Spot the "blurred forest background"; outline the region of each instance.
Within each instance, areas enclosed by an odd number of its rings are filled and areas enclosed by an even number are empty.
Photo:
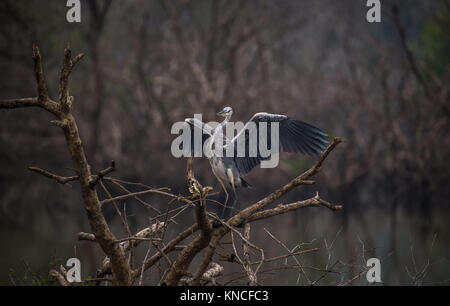
[[[71,75],[71,94],[75,97],[74,110],[90,163],[95,172],[104,168],[114,158],[118,169],[114,177],[158,187],[168,186],[176,193],[188,194],[185,176],[186,158],[176,159],[170,153],[172,123],[201,112],[205,121],[216,120],[215,113],[225,106],[233,106],[235,121],[246,121],[257,111],[286,114],[313,124],[347,141],[335,150],[316,179],[316,185],[301,188],[289,194],[284,202],[306,198],[318,191],[325,200],[345,206],[343,210],[335,213],[325,209],[309,208],[255,223],[252,236],[254,243],[276,256],[280,250],[262,229],[266,228],[290,248],[302,242],[320,248],[321,252],[305,255],[305,262],[320,266],[328,260],[327,244],[335,238],[330,260],[363,265],[362,256],[381,258],[383,283],[392,285],[413,283],[414,265],[419,271],[431,260],[422,284],[444,283],[450,279],[450,206],[450,138],[449,134],[450,86],[450,0],[382,1],[381,23],[367,23],[365,0],[249,1],[238,0],[122,1],[81,0],[81,23],[67,23],[65,1],[28,1],[2,0],[0,9],[0,99],[35,96],[35,82],[32,68],[31,45],[37,43],[41,51],[50,95],[57,98],[57,79],[65,45],[69,41],[75,54],[82,52],[87,54]],[[51,115],[39,109],[0,110],[0,284],[11,284],[10,274],[45,273],[52,258],[79,257],[82,263],[82,278],[93,274],[103,258],[98,246],[76,240],[76,232],[90,230],[77,184],[60,185],[27,170],[27,166],[35,165],[62,175],[73,175],[71,161],[61,131],[50,124]],[[284,153],[277,169],[255,169],[247,178],[254,188],[240,191],[240,209],[261,198],[309,167],[313,159]],[[133,231],[147,225],[152,211],[130,200],[126,208]],[[297,269],[265,275],[264,284],[305,284]],[[204,184],[220,188],[206,160],[195,159],[196,177]],[[120,221],[107,207],[106,216],[120,233]],[[190,225],[195,219],[191,209],[180,218]],[[147,197],[157,207],[163,210],[167,203],[159,199]],[[364,277],[350,284],[367,284]]]

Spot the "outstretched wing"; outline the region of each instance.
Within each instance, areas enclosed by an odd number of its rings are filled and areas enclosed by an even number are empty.
[[[320,129],[302,121],[292,119],[284,115],[265,113],[256,113],[238,134],[232,140],[230,145],[233,145],[236,154],[238,146],[245,147],[245,153],[244,157],[235,156],[236,165],[241,173],[245,174],[249,172],[264,160],[270,158],[260,150],[260,141],[265,141],[269,150],[272,148],[271,137],[271,123],[278,122],[279,130],[279,146],[278,151],[292,152],[299,153],[311,156],[318,156],[325,149],[328,142],[326,133]],[[250,146],[252,137],[257,137],[256,141],[257,147],[256,152],[249,154],[251,151]],[[256,135],[250,132],[250,126],[256,127]],[[259,123],[267,122],[267,125]],[[253,144],[255,143],[255,139],[253,139]],[[267,128],[262,127],[267,126]]]
[[[212,136],[214,132],[213,128],[209,125],[195,118],[186,118],[185,122],[190,128],[190,156],[194,156],[194,152],[202,152],[204,143]],[[201,141],[195,143],[195,135],[201,136]],[[181,150],[184,148],[180,148]]]

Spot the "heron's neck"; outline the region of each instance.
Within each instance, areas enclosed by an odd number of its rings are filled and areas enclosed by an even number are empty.
[[[227,115],[223,121],[224,122],[220,123],[220,127],[223,128],[229,121],[231,116]]]
[[[213,135],[212,140],[210,143],[210,147],[212,148],[214,143],[219,139],[223,139],[224,135],[224,128],[226,125],[230,120],[231,116],[227,115],[224,120],[216,127]]]
[[[229,115],[227,115],[223,121],[217,126],[215,130],[215,134],[222,134],[223,136],[224,132],[224,129],[226,125],[230,120],[231,116]]]

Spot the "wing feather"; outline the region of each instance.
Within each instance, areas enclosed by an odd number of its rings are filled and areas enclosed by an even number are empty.
[[[271,149],[271,136],[270,123],[275,122],[279,122],[279,129],[280,151],[299,153],[311,156],[318,156],[325,149],[328,142],[326,133],[320,129],[303,121],[295,120],[283,115],[264,113],[256,113],[244,127],[231,141],[229,145],[233,145],[236,154],[238,145],[243,142],[246,149],[246,153],[245,157],[234,157],[236,164],[241,174],[246,174],[268,157],[262,157],[259,146],[259,137],[260,133],[259,122],[268,122],[267,131],[267,140],[268,148]],[[258,147],[256,157],[251,157],[248,155],[249,149],[249,136],[248,129],[250,123],[256,124],[258,139],[257,143]]]

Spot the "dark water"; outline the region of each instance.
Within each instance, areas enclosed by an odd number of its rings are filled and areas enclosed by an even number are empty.
[[[289,249],[294,251],[318,248],[320,250],[298,256],[298,263],[292,259],[278,261],[261,266],[260,283],[268,285],[304,285],[319,280],[316,284],[335,284],[368,285],[364,271],[367,258],[375,257],[381,259],[381,278],[384,285],[408,285],[413,283],[415,274],[424,271],[423,284],[438,284],[450,278],[450,264],[447,257],[450,241],[446,235],[449,228],[449,213],[435,210],[431,213],[429,220],[424,220],[419,212],[405,212],[400,209],[392,216],[374,205],[358,216],[350,215],[343,219],[344,212],[332,212],[325,208],[306,208],[293,213],[254,223],[251,228],[251,241],[265,250],[265,258],[287,254],[280,241]],[[78,257],[82,264],[82,277],[95,276],[95,271],[103,257],[99,247],[89,242],[77,242],[76,235],[80,230],[88,231],[87,225],[71,222],[70,218],[50,218],[44,214],[36,216],[30,226],[11,228],[1,227],[1,237],[3,246],[0,267],[0,279],[2,284],[11,284],[10,269],[14,270],[13,278],[16,283],[30,283],[34,274],[45,276],[54,258],[59,263],[64,263],[69,257]],[[238,280],[244,270],[235,264],[223,263],[225,268],[223,283],[237,278],[237,284],[246,284],[245,279]],[[193,219],[193,212],[189,210],[179,216],[180,224],[168,230],[167,237],[171,237],[178,229],[185,228]],[[148,220],[144,209],[129,218],[137,229],[143,227]],[[152,268],[144,274],[144,283],[151,284],[159,278],[161,273],[158,269]],[[226,244],[218,250],[221,254],[232,253],[230,233],[223,240]],[[138,247],[136,254],[136,263],[140,262],[144,256],[148,245],[144,243]],[[116,217],[113,223],[113,228],[119,237],[125,237]],[[256,250],[251,258],[255,261],[259,259],[260,254]],[[299,267],[290,267],[299,263],[304,266],[305,274]],[[324,277],[324,268],[334,270]],[[240,249],[240,241],[235,234],[236,246]],[[200,259],[196,258],[191,267],[195,267]],[[272,238],[266,231],[270,232],[278,241]],[[429,267],[424,270],[428,261]]]

